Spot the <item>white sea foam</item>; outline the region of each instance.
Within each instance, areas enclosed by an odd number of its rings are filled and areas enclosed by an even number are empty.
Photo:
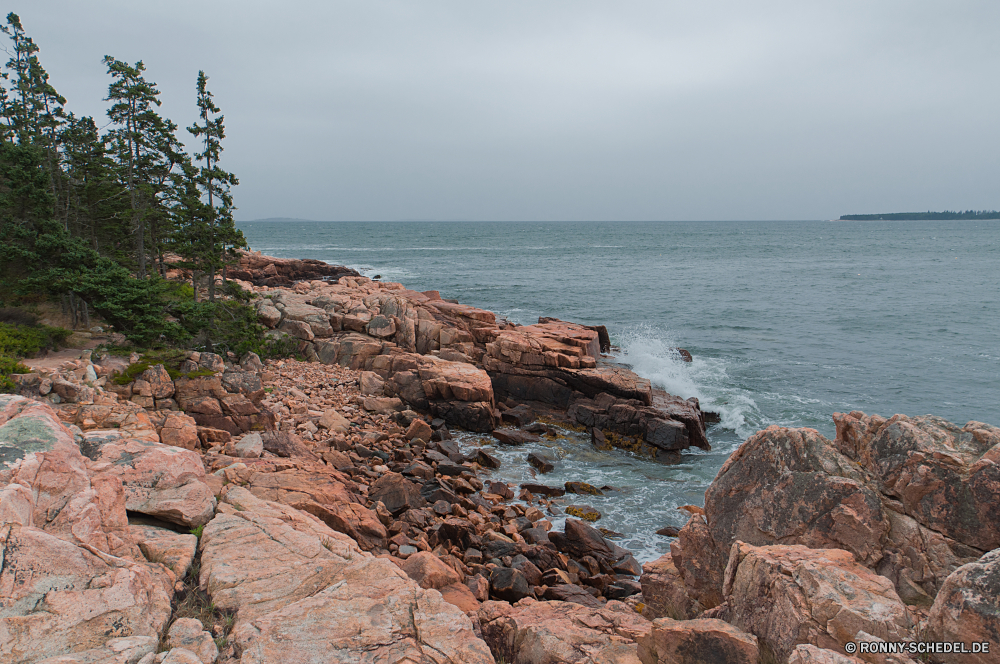
[[[749,393],[734,386],[727,372],[726,361],[720,358],[704,357],[694,354],[692,362],[684,362],[676,349],[678,345],[669,332],[645,325],[641,325],[626,330],[617,336],[621,352],[616,359],[620,362],[630,365],[635,373],[649,380],[656,386],[672,394],[687,398],[698,397],[702,409],[719,413],[723,427],[734,431],[743,438],[749,435],[761,424],[757,404]]]

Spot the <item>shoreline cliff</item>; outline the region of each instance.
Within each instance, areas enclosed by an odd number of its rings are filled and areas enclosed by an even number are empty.
[[[337,661],[447,662],[804,662],[917,661],[916,654],[866,656],[885,641],[958,641],[1000,647],[1000,523],[994,509],[1000,495],[1000,429],[977,422],[958,427],[939,419],[836,414],[837,438],[831,442],[811,429],[769,428],[754,435],[729,459],[665,556],[644,566],[587,522],[586,506],[558,532],[548,518],[602,488],[577,482],[512,486],[479,477],[499,462],[487,446],[463,451],[451,436],[456,428],[493,435],[496,445],[515,445],[575,428],[588,431],[593,445],[622,448],[669,464],[687,446],[709,447],[699,403],[667,394],[603,356],[610,346],[606,330],[550,319],[519,327],[488,312],[331,266],[248,254],[230,276],[256,294],[254,306],[270,337],[288,337],[306,361],[188,352],[174,372],[156,363],[122,386],[113,380],[130,362],[101,353],[14,377],[19,395],[0,397],[0,507],[4,562],[0,575],[0,653],[12,662],[292,662]],[[931,661],[989,662],[990,654],[934,653]]]

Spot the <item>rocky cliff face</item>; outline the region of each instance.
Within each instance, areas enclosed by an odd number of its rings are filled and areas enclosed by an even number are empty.
[[[664,558],[646,565],[642,581],[651,616],[692,617],[700,614],[721,617],[758,637],[780,659],[814,657],[798,647],[809,645],[847,655],[845,644],[870,639],[891,641],[928,639],[989,642],[995,652],[1000,634],[1000,603],[990,589],[998,572],[996,531],[1000,517],[988,507],[1000,502],[1000,429],[974,421],[960,427],[938,418],[895,416],[889,419],[854,412],[834,415],[838,435],[832,442],[812,429],[769,428],[752,436],[729,458],[707,492],[704,514],[694,514]],[[988,661],[965,655],[934,655],[944,661]]]
[[[972,421],[962,428],[937,418],[834,414],[838,437],[831,442],[813,430],[771,427],[754,435],[727,461],[665,556],[645,566],[585,522],[569,518],[562,533],[551,528],[559,495],[599,491],[581,482],[514,487],[479,476],[499,463],[486,447],[462,451],[451,437],[452,428],[489,432],[506,445],[551,433],[552,425],[534,420],[537,412],[589,430],[593,441],[668,460],[689,445],[707,446],[699,405],[662,393],[626,369],[603,362],[606,331],[550,319],[519,328],[481,310],[351,275],[295,283],[288,287],[259,286],[258,312],[276,335],[292,335],[310,361],[262,362],[257,358],[189,353],[176,380],[156,365],[123,387],[108,380],[128,363],[103,355],[16,377],[21,396],[0,396],[0,660],[19,663],[408,662],[611,663],[725,662],[852,663],[915,662],[909,654],[848,653],[847,645],[920,640],[988,642],[990,653],[930,656],[932,661],[987,662],[1000,650],[1000,527],[995,506],[1000,500],[1000,429]]]
[[[691,446],[710,448],[705,433],[705,418],[696,399],[685,400],[656,389],[624,367],[605,361],[600,353],[611,349],[606,329],[543,318],[535,325],[517,326],[484,310],[441,299],[436,292],[419,293],[392,282],[375,282],[358,276],[342,276],[336,280],[299,282],[292,289],[257,286],[259,319],[277,334],[297,338],[301,351],[312,360],[376,373],[381,380],[370,389],[373,397],[397,398],[409,406],[471,431],[491,432],[500,424],[501,410],[524,402],[544,407],[574,425],[588,427],[599,447],[619,447],[664,461],[678,461],[678,452]]]

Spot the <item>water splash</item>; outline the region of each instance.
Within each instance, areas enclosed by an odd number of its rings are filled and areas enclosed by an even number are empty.
[[[750,436],[764,422],[756,403],[749,392],[736,386],[728,374],[726,359],[694,355],[692,362],[685,362],[676,349],[677,345],[670,332],[647,325],[637,325],[620,332],[616,337],[621,350],[616,360],[629,365],[635,373],[649,380],[657,387],[684,398],[697,397],[703,410],[720,413],[722,427],[735,432],[742,437]]]

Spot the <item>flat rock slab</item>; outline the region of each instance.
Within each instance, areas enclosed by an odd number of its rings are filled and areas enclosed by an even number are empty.
[[[80,449],[94,462],[88,466],[93,478],[118,478],[124,487],[127,509],[189,527],[203,525],[212,518],[216,502],[213,491],[206,482],[203,461],[198,453],[169,445],[137,439],[127,439],[100,432],[87,432]]]
[[[522,445],[526,443],[540,441],[539,436],[518,429],[508,428],[495,429],[491,434],[501,443],[507,445]]]
[[[218,607],[238,611],[232,636],[242,653],[241,664],[337,662],[433,662],[437,664],[492,664],[494,660],[486,644],[475,636],[470,619],[435,591],[422,589],[390,561],[361,552],[352,540],[334,531],[315,518],[281,504],[260,500],[242,488],[234,487],[224,494],[218,515],[206,526],[203,536],[201,583]]]
[[[3,601],[0,613],[0,661],[16,664],[34,663],[41,659],[91,651],[87,656],[105,657],[88,661],[114,661],[114,640],[129,637],[145,637],[135,647],[148,645],[147,639],[156,640],[165,627],[171,613],[170,596],[167,591],[170,583],[155,567],[86,549],[34,528],[13,524],[0,525],[0,548],[4,553],[0,584]]]

